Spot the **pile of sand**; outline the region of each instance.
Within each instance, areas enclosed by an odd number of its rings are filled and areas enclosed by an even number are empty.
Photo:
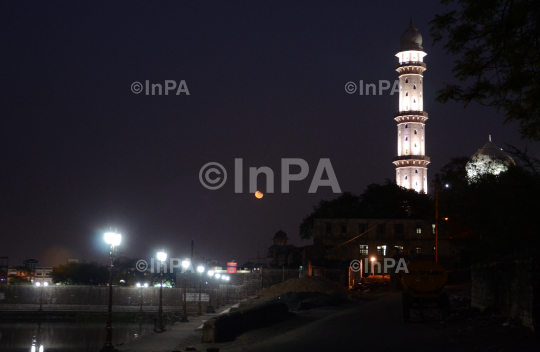
[[[347,295],[348,291],[346,289],[335,282],[322,277],[306,276],[307,277],[290,279],[282,283],[271,286],[254,293],[259,296],[265,296],[276,297],[289,292],[314,292],[323,293],[329,295]]]

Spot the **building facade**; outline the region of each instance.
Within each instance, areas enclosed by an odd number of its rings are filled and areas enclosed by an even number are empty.
[[[348,261],[374,257],[378,260],[385,257],[392,257],[396,254],[411,255],[420,254],[424,256],[435,256],[435,224],[430,220],[398,219],[387,220],[383,219],[315,219],[314,224],[314,249],[313,258],[317,261]],[[455,250],[449,238],[440,236],[438,244],[439,248],[439,256],[454,256]]]
[[[395,115],[398,131],[397,156],[392,160],[396,167],[396,183],[405,188],[427,193],[427,166],[430,162],[430,158],[426,156],[426,150],[425,146],[426,140],[426,130],[425,125],[428,115],[424,110],[423,103],[423,72],[427,69],[423,59],[427,54],[422,49],[422,37],[418,30],[412,26],[412,22],[400,38],[400,51],[396,55],[399,61],[396,70],[399,74],[399,111]]]

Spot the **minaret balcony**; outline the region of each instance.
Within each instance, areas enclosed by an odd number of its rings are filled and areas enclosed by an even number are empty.
[[[424,68],[427,68],[426,63],[419,61],[405,61],[396,65],[396,68],[404,67],[405,66],[420,66]]]
[[[427,166],[430,162],[430,157],[423,155],[404,155],[400,156],[394,157],[393,162],[397,167],[414,166]]]
[[[395,118],[394,118],[398,123],[407,122],[417,122],[424,123],[428,118],[428,113],[423,111],[403,111],[395,113]]]

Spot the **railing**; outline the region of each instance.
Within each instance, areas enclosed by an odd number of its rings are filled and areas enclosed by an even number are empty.
[[[426,64],[426,63],[419,61],[404,61],[396,65],[396,69],[397,68],[405,66],[421,66],[425,68],[427,67]]]
[[[395,113],[395,117],[399,116],[412,115],[417,115],[421,116],[428,117],[428,113],[424,111],[417,111],[410,110],[406,111],[403,111]]]

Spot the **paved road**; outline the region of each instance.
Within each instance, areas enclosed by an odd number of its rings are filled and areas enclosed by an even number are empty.
[[[472,322],[467,320],[454,325],[441,324],[439,321],[402,323],[400,313],[400,294],[392,294],[370,302],[333,314],[312,323],[266,340],[260,343],[241,346],[221,348],[221,351],[293,352],[302,351],[349,351],[378,352],[397,351],[404,352],[413,351],[417,352],[492,351],[516,352],[521,351],[538,351],[539,339],[531,333],[520,334],[517,329],[512,333],[505,334],[497,331],[486,333],[473,331],[469,332],[464,329]],[[456,331],[461,328],[461,332]]]

